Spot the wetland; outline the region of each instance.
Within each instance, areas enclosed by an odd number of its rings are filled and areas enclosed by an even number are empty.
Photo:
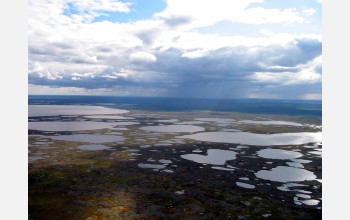
[[[100,106],[68,105],[29,105],[28,156],[29,176],[29,219],[322,219],[322,123],[320,118],[303,116],[211,111],[162,111],[121,108],[119,109]]]

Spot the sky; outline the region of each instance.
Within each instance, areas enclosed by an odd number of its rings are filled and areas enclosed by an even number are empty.
[[[28,94],[87,95],[140,96],[220,98],[314,99],[322,99],[322,0],[122,0],[28,0]]]

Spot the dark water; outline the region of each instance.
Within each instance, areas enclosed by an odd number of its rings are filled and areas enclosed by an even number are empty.
[[[203,99],[181,98],[148,97],[122,97],[100,96],[48,96],[29,95],[28,100],[29,104],[51,104],[62,105],[67,104],[71,105],[75,104],[108,106],[130,110],[166,111],[186,111],[205,110],[229,112],[253,113],[260,114],[300,115],[322,116],[322,101],[316,100],[288,100],[254,99]]]

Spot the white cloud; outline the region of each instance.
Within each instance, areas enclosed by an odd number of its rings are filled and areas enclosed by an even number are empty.
[[[302,84],[309,84],[320,83],[322,78],[322,76],[318,73],[314,72],[309,69],[305,69],[298,72],[256,72],[251,78],[257,82],[263,83],[266,84],[289,85]]]
[[[129,57],[130,60],[136,62],[144,62],[151,63],[156,62],[157,58],[152,54],[145,52],[134,52],[136,53],[132,53]]]
[[[94,11],[101,11],[120,12],[130,12],[131,10],[129,7],[133,4],[130,2],[124,2],[113,0],[68,0],[67,3],[71,3],[73,5],[80,11],[85,11],[89,12]]]
[[[198,27],[209,26],[224,20],[228,21],[251,24],[280,23],[303,23],[304,19],[295,8],[289,8],[281,10],[279,9],[269,9],[258,7],[249,8],[250,4],[255,3],[262,3],[262,0],[242,0],[238,1],[226,0],[206,0],[202,1],[192,0],[167,0],[167,8],[163,11],[155,14],[154,18],[163,19],[168,24],[169,24],[175,28],[179,26],[180,29],[189,30]],[[171,20],[173,20],[175,25],[172,25]]]
[[[111,90],[109,89],[102,88],[98,89],[88,89],[76,87],[68,87],[70,86],[62,87],[52,87],[44,85],[40,85],[28,84],[29,94],[38,95],[53,95],[57,94],[64,95],[89,95],[89,94],[100,95],[107,94],[105,93]]]
[[[252,7],[250,3],[263,3],[263,0],[243,0],[239,1],[225,0],[168,0],[166,9],[149,19],[132,22],[93,22],[94,17],[106,12],[128,13],[131,9],[131,3],[111,0],[29,0],[28,25],[29,60],[28,64],[29,82],[45,85],[69,87],[71,92],[85,92],[73,88],[97,89],[101,92],[122,94],[116,84],[126,85],[123,89],[142,95],[142,89],[150,92],[146,94],[156,94],[171,87],[181,87],[191,84],[194,76],[204,84],[211,80],[215,81],[246,80],[253,75],[256,82],[278,85],[293,85],[320,82],[322,66],[320,57],[309,63],[301,65],[307,51],[288,58],[286,54],[291,44],[301,39],[322,41],[322,37],[318,35],[279,33],[265,29],[257,36],[245,36],[244,32],[238,35],[204,34],[195,28],[212,25],[220,21],[226,21],[256,25],[273,23],[287,25],[291,23],[297,25],[304,22],[304,17],[314,13],[313,9],[298,10],[291,8],[282,9],[274,8]],[[292,64],[274,63],[279,57],[293,61]],[[68,13],[68,2],[80,12],[76,14]],[[306,42],[306,49],[312,51],[314,46]],[[31,87],[37,91],[40,87]],[[213,59],[218,55],[221,59]],[[300,48],[293,48],[298,52]],[[197,71],[193,75],[190,71]]]
[[[310,16],[316,13],[316,10],[312,8],[307,8],[309,9],[303,9],[302,12],[304,14],[307,16]]]
[[[95,73],[88,73],[90,72],[84,73],[75,73],[77,72],[73,73],[72,72],[71,76],[81,78],[94,78]]]
[[[264,34],[262,35],[270,36],[270,37],[274,35],[274,33],[266,29],[262,29],[261,31],[260,29],[260,33]]]
[[[133,95],[142,96],[161,96],[165,94],[164,89],[156,88],[138,88],[130,86],[124,87],[126,86],[119,86],[117,85],[113,87],[107,88],[89,89],[77,87],[68,86],[62,87],[55,87],[43,85],[39,85],[29,84],[28,87],[29,91],[29,95],[100,95],[123,96],[129,96]]]
[[[126,69],[121,69],[120,71],[102,75],[103,78],[114,79],[125,79],[131,76],[132,76],[132,72],[128,71],[124,70]]]
[[[257,8],[250,8],[244,11],[244,12],[240,14],[239,18],[236,18],[235,22],[236,21],[243,23],[254,24],[275,23],[303,23],[304,21],[303,17],[300,16],[298,12],[295,8],[291,8],[282,10],[276,9],[267,9],[259,7],[255,7]]]
[[[167,8],[163,11],[154,15],[157,18],[164,19],[168,19],[185,17],[192,18],[191,23],[187,24],[190,28],[204,26],[208,26],[216,23],[217,22],[228,18],[235,14],[239,13],[245,9],[250,3],[257,2],[262,2],[259,0],[244,0],[240,1],[224,0],[206,0],[202,1],[190,0],[167,0]]]
[[[291,67],[275,66],[271,66],[269,70],[279,70],[281,71],[269,72],[256,72],[250,77],[258,83],[262,83],[274,85],[297,85],[322,83],[322,73],[318,71],[318,67],[322,65],[322,55],[317,57],[306,63],[298,65],[292,68],[300,71],[290,72]]]
[[[184,57],[192,59],[198,58],[206,55],[208,51],[206,50],[196,50],[192,51],[186,52],[181,55],[181,57]]]

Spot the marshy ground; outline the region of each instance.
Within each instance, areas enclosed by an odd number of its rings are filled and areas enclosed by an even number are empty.
[[[296,145],[272,146],[266,147],[227,143],[214,143],[175,138],[183,134],[173,132],[152,132],[139,129],[144,126],[170,125],[181,122],[193,122],[195,118],[233,118],[237,121],[247,119],[271,119],[271,116],[259,115],[206,113],[197,114],[159,113],[148,115],[142,112],[133,112],[126,115],[138,123],[120,127],[85,131],[49,131],[29,130],[29,219],[322,219],[322,158],[322,143],[307,143]],[[236,130],[260,134],[267,134],[293,132],[317,132],[321,130],[319,120],[312,118],[304,118],[277,116],[273,120],[293,121],[308,126],[284,126],[213,122],[214,121],[197,124],[207,131],[232,131]],[[270,171],[277,167],[290,167],[297,170],[308,170],[315,178],[304,180],[305,176],[298,177],[295,181],[276,181],[259,178],[255,174],[261,170]],[[53,136],[78,134],[110,135],[124,137],[119,141],[92,144],[80,141],[54,140]],[[259,156],[259,151],[266,148],[284,150],[301,154],[292,159],[266,158]],[[118,122],[118,119],[88,119],[81,116],[72,118],[56,117],[32,117],[28,121],[81,121]],[[222,165],[205,157],[209,149],[235,152],[235,159],[225,160]],[[196,162],[182,157],[182,155],[196,154],[208,160],[204,163]],[[81,145],[92,145],[84,150]],[[97,145],[106,147],[93,149]]]

